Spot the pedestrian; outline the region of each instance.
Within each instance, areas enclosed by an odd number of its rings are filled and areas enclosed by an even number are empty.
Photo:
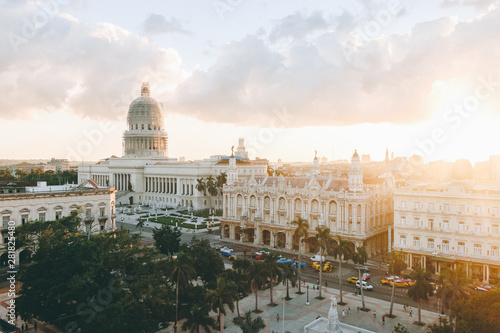
[[[328,284],[326,280],[325,281],[325,287],[328,287]]]
[[[403,310],[403,312],[406,312],[406,305],[404,305]]]
[[[383,314],[382,318],[382,322],[384,326],[385,324],[385,317]]]
[[[359,313],[360,308],[361,307],[357,306],[357,313]]]
[[[304,285],[306,285],[306,280],[304,278]]]
[[[349,315],[350,309],[349,305],[347,308],[347,315]]]
[[[409,316],[412,317],[412,310],[410,307],[409,312]]]
[[[35,320],[34,325],[35,332],[37,332],[37,320],[36,322]]]
[[[280,317],[278,313],[276,316],[277,322],[279,322]]]
[[[319,284],[319,279],[317,279],[317,284]]]
[[[373,311],[373,317],[375,321],[376,318],[376,310]]]
[[[346,311],[342,310],[342,319],[345,319],[345,312]]]

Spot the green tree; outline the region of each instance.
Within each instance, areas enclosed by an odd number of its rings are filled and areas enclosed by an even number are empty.
[[[254,312],[257,313],[262,312],[258,308],[258,292],[261,286],[266,283],[267,274],[266,271],[266,266],[264,262],[260,261],[253,261],[246,271],[247,276],[249,277],[250,285],[251,289],[255,296],[255,308]]]
[[[216,287],[217,278],[224,270],[224,263],[219,253],[212,248],[208,239],[201,240],[195,237],[193,237],[190,243],[190,248],[188,249],[190,256],[193,260],[193,266],[196,272],[207,288],[211,289]]]
[[[320,258],[319,281],[319,294],[318,299],[323,299],[322,294],[322,283],[323,261],[323,256],[328,252],[329,246],[332,240],[330,233],[330,229],[328,228],[320,227],[316,227],[316,233],[317,231],[316,240],[318,245],[320,249]]]
[[[412,279],[414,279],[414,284],[408,288],[408,296],[418,303],[418,322],[421,323],[421,300],[427,301],[429,296],[433,296],[433,289],[432,285],[428,282],[429,275],[424,268],[419,268],[414,271],[412,275]]]
[[[365,306],[364,293],[361,282],[362,281],[361,276],[361,266],[365,264],[366,263],[368,259],[368,255],[365,248],[362,246],[356,248],[356,250],[352,255],[352,261],[356,264],[358,265],[358,279],[360,282],[360,290],[362,301],[362,308],[365,309],[367,308]]]
[[[464,333],[467,332],[481,333],[500,332],[500,319],[499,315],[500,311],[500,290],[497,289],[489,292],[477,292],[473,293],[467,298],[462,297],[453,302],[452,306],[456,319],[456,332]]]
[[[163,254],[170,256],[179,251],[180,245],[180,241],[181,231],[176,227],[172,227],[168,225],[164,224],[160,229],[156,228],[153,231],[153,240],[154,238],[156,248]]]
[[[409,333],[408,329],[405,327],[400,323],[398,323],[398,324],[394,326],[394,332],[397,333]]]
[[[202,192],[205,197],[206,195],[206,190],[207,188],[203,178],[199,178],[198,180],[197,178],[197,183],[195,187],[197,191]]]
[[[219,198],[219,207],[222,207],[222,203],[220,198],[223,194],[223,187],[227,182],[227,176],[225,172],[221,172],[216,178],[215,184]]]
[[[350,257],[352,253],[352,249],[353,243],[342,239],[341,236],[338,236],[338,242],[336,246],[334,247],[333,252],[335,258],[339,257],[339,280],[340,300],[340,304],[344,304],[343,300],[342,283],[342,273],[341,275],[342,267],[342,261],[344,260],[348,260]]]
[[[439,282],[441,286],[438,290],[437,295],[442,301],[444,307],[453,311],[452,304],[459,300],[467,297],[467,286],[470,282],[470,280],[466,274],[465,269],[462,265],[458,265],[457,269],[443,269],[440,273]]]
[[[217,187],[215,182],[212,176],[209,176],[207,179],[206,184],[207,190],[210,196],[216,196],[218,193]]]
[[[136,223],[136,228],[139,228],[140,232],[141,235],[142,233],[142,229],[144,228],[145,224],[146,221],[144,219],[140,218],[139,219],[137,225]]]
[[[251,291],[249,280],[250,280],[249,276],[246,273],[251,266],[251,262],[246,259],[241,260],[237,260],[233,261],[233,270],[227,270],[224,272],[228,274],[228,279],[235,282],[238,288],[238,300],[236,301],[236,305],[238,317],[240,317],[239,304],[239,300],[244,297],[248,296]]]
[[[252,314],[251,311],[246,311],[244,319],[239,318],[235,318],[235,324],[241,329],[243,333],[257,333],[264,329],[266,326],[262,318],[259,316],[256,318],[252,318]]]
[[[271,251],[266,257],[264,261],[265,265],[265,270],[266,274],[270,281],[270,301],[269,305],[274,306],[275,304],[273,301],[273,287],[275,282],[278,283],[282,281],[282,271],[278,265],[276,261],[280,258],[279,254],[275,251]]]
[[[286,300],[290,300],[291,299],[289,293],[289,281],[292,285],[292,287],[295,287],[297,280],[297,278],[296,269],[291,267],[291,264],[282,264],[283,272],[283,278],[286,282]]]
[[[401,251],[394,251],[391,253],[391,257],[389,267],[389,273],[393,275],[394,277],[400,275],[402,271],[406,268],[406,264],[404,261],[404,253]],[[393,315],[393,310],[395,290],[395,283],[392,283],[391,296],[391,300],[390,311],[388,317],[392,318],[396,316]]]
[[[290,223],[294,226],[295,226],[294,234],[295,239],[297,239],[299,243],[298,260],[298,265],[297,270],[298,268],[299,289],[297,293],[300,294],[304,294],[301,290],[301,257],[302,259],[301,252],[301,248],[304,244],[304,239],[308,238],[308,233],[309,225],[307,220],[300,218],[302,217],[298,217],[293,221]]]
[[[214,290],[210,290],[207,296],[210,302],[213,311],[218,312],[219,318],[220,332],[222,333],[224,329],[223,317],[226,313],[225,307],[227,306],[234,313],[234,303],[238,300],[237,289],[236,284],[232,281],[228,281],[222,277],[217,278],[217,286]]]
[[[196,273],[192,265],[192,259],[186,254],[181,252],[173,262],[172,269],[170,277],[170,281],[175,281],[176,290],[175,309],[175,319],[174,332],[177,332],[178,315],[179,303],[179,291],[180,287],[186,288],[191,282],[192,278]]]
[[[447,320],[447,318],[441,318],[440,316],[439,320],[439,324],[434,323],[428,327],[428,333],[453,333],[455,332],[454,327],[452,322]],[[491,332],[493,331],[489,331],[487,332]]]
[[[194,304],[190,309],[187,316],[185,321],[182,326],[182,331],[188,331],[192,333],[199,333],[202,326],[206,333],[211,333],[211,328],[215,327],[215,323],[214,319],[209,316],[207,308],[198,304]]]

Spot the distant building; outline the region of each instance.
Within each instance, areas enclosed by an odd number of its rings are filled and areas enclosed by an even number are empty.
[[[69,185],[47,186],[46,182],[38,182],[36,186],[28,186],[15,192],[0,193],[0,213],[2,221],[1,227],[2,237],[0,242],[3,246],[0,250],[0,266],[5,267],[7,262],[8,225],[18,226],[30,221],[45,221],[56,220],[69,215],[74,211],[79,213],[82,219],[81,232],[95,233],[115,230],[115,189],[107,187],[101,187],[91,181],[79,185]],[[31,256],[28,250],[18,251],[16,257],[22,262],[26,262]]]
[[[224,187],[223,216],[221,220],[223,237],[251,243],[255,245],[282,247],[289,249],[298,248],[298,240],[293,238],[294,227],[290,223],[299,216],[309,221],[309,237],[315,236],[315,227],[322,226],[330,228],[332,236],[340,235],[345,239],[350,240],[357,246],[365,246],[370,256],[386,252],[388,247],[388,227],[392,225],[392,187],[386,184],[380,186],[363,184],[363,176],[359,157],[356,152],[352,158],[348,180],[337,180],[313,174],[309,177],[283,177],[253,176],[249,179],[236,181],[232,174],[236,173],[238,168],[235,164],[235,159],[230,159],[231,169],[228,174],[228,182]],[[310,247],[308,251],[315,251]]]
[[[58,159],[52,158],[48,163],[48,165],[51,165],[56,167],[56,171],[66,171],[70,170],[70,164],[69,160],[65,159]]]
[[[454,268],[458,265],[465,265],[468,276],[473,276],[481,281],[488,282],[493,278],[496,282],[500,276],[500,234],[499,230],[500,222],[500,186],[496,184],[488,184],[469,181],[456,181],[437,185],[424,185],[406,189],[396,189],[394,195],[394,249],[404,251],[408,268],[416,264],[437,273],[446,267]]]
[[[369,154],[363,154],[361,157],[361,163],[365,164],[366,163],[371,163],[371,158]]]

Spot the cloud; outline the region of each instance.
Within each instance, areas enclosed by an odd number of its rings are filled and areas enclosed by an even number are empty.
[[[286,38],[301,39],[313,32],[327,28],[329,25],[323,17],[322,12],[317,11],[308,16],[305,16],[301,13],[295,13],[284,18],[275,26],[269,34],[269,39],[273,42]]]
[[[176,18],[172,18],[169,22],[163,15],[156,14],[152,14],[146,18],[142,25],[142,29],[143,33],[148,34],[152,34],[175,33],[179,33],[188,34],[188,31],[184,30]]]
[[[499,67],[500,46],[495,32],[500,30],[500,12],[496,9],[465,23],[446,17],[418,24],[406,34],[380,34],[369,39],[359,34],[359,29],[345,30],[353,22],[345,15],[341,30],[324,31],[312,39],[291,41],[286,47],[276,47],[264,37],[251,36],[226,44],[215,64],[208,69],[195,71],[177,89],[169,103],[169,111],[194,116],[209,121],[234,123],[243,126],[253,125],[268,126],[274,109],[286,109],[291,116],[290,127],[329,125],[348,125],[365,122],[405,124],[419,121],[428,116],[432,106],[429,101],[435,81],[468,81],[473,94],[479,76],[487,77]],[[281,28],[272,30],[269,39],[275,40],[284,36],[300,36],[300,32],[283,28],[288,24],[277,24]],[[311,25],[304,23],[305,35]],[[353,46],[346,51],[346,44]],[[292,20],[289,16],[284,21]]]
[[[58,8],[49,15],[46,10],[31,2],[26,2],[22,6],[0,5],[0,49],[0,90],[9,97],[0,99],[0,118],[25,119],[38,112],[64,110],[69,113],[93,119],[125,119],[129,103],[139,95],[141,82],[147,80],[152,85],[152,94],[158,96],[173,87],[186,76],[180,69],[181,59],[175,50],[162,48],[150,42],[146,38],[135,35],[115,25],[107,23],[82,23],[64,12],[64,7]]]

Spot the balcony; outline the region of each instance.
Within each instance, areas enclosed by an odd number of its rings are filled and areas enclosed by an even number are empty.
[[[98,221],[101,222],[103,222],[107,220],[108,218],[108,216],[106,215],[102,215],[98,217]]]

